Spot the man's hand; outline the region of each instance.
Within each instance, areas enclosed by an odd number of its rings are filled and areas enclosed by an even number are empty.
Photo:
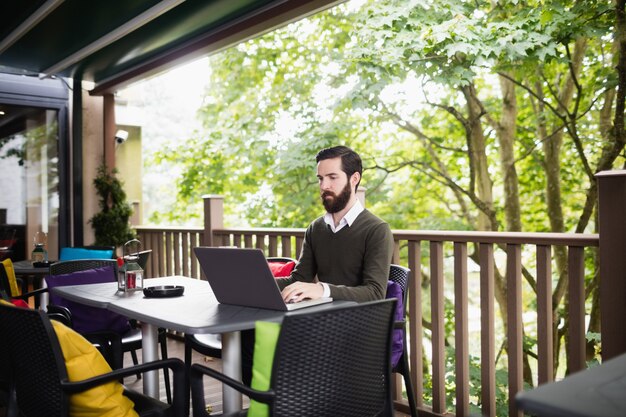
[[[283,299],[286,303],[303,301],[301,300],[305,299],[317,299],[322,297],[323,293],[323,286],[319,283],[314,283],[296,282],[289,285],[282,290],[281,294]]]

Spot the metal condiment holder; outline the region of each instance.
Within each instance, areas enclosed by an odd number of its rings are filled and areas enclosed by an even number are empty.
[[[143,290],[143,283],[144,271],[137,262],[141,244],[140,240],[134,239],[127,242],[123,245],[123,257],[117,257],[118,271],[118,290],[126,292],[139,290]]]

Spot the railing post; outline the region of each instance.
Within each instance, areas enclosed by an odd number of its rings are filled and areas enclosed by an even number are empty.
[[[600,278],[600,297],[602,358],[605,361],[626,351],[626,335],[623,324],[626,317],[626,266],[626,170],[602,171],[595,175],[598,183],[599,242]]]
[[[223,220],[223,196],[217,195],[203,195],[204,203],[204,231],[202,244],[205,246],[219,246],[219,244],[214,237],[213,231],[224,227]]]
[[[356,196],[359,201],[360,199],[360,201],[364,208],[365,207],[366,199],[366,194],[367,188],[360,186],[359,186],[356,192]]]

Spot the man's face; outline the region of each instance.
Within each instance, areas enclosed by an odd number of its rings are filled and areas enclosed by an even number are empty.
[[[341,170],[341,158],[333,158],[320,161],[317,168],[317,175],[319,183],[322,202],[328,213],[335,213],[344,209],[352,196],[354,186],[349,181],[346,173]]]

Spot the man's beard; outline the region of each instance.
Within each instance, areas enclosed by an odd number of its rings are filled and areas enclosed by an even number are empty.
[[[329,191],[324,192],[321,194],[322,202],[327,212],[332,213],[330,214],[336,213],[344,209],[349,201],[351,196],[351,185],[349,180],[346,185],[341,192],[337,195]],[[327,199],[326,197],[330,196],[333,198]]]

